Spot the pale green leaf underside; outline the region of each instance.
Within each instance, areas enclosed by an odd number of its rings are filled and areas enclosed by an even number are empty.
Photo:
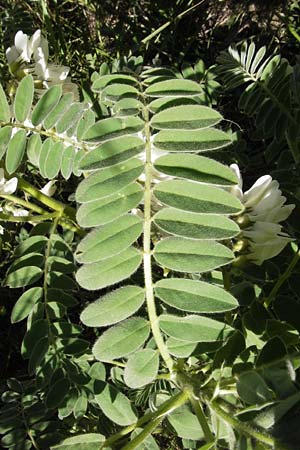
[[[17,170],[21,163],[25,152],[26,144],[26,130],[21,129],[12,137],[8,145],[5,164],[6,164],[6,169],[9,174],[11,174]]]
[[[114,326],[102,334],[95,343],[92,350],[95,357],[100,361],[109,361],[126,356],[134,352],[143,345],[149,335],[150,329],[149,323],[145,319],[138,317],[130,318]]]
[[[160,316],[159,321],[161,330],[169,336],[183,341],[192,342],[211,342],[224,340],[233,329],[221,322],[209,318],[196,315],[192,315],[183,317],[180,317],[173,315],[164,314]]]
[[[23,123],[28,116],[31,109],[32,101],[33,101],[34,87],[33,77],[30,75],[28,75],[22,79],[17,89],[14,102],[14,110],[17,121]]]
[[[10,140],[12,131],[12,127],[8,126],[4,126],[6,127],[0,128],[0,158],[2,158],[6,151]],[[1,109],[1,104],[0,107]]]
[[[201,313],[219,313],[229,311],[238,307],[238,302],[232,295],[223,289],[208,283],[200,281],[177,278],[171,278],[167,279],[162,279],[155,284],[155,294],[163,301],[167,304],[177,309],[190,312]]]
[[[99,387],[100,393],[95,395],[95,399],[104,414],[111,420],[115,423],[121,426],[126,426],[136,422],[137,418],[135,413],[132,408],[130,400],[121,392],[113,386],[109,384],[101,382],[96,382]]]
[[[144,142],[139,138],[135,136],[126,135],[108,141],[88,153],[81,159],[79,167],[82,170],[95,170],[111,166],[125,161],[142,152],[144,148]]]
[[[121,83],[125,84],[126,83],[130,85],[134,85],[137,84],[137,80],[135,78],[128,75],[122,74],[108,74],[110,75],[106,75],[102,76],[96,80],[94,82],[92,86],[93,91],[97,92],[103,89],[107,86],[114,83]]]
[[[216,111],[206,106],[194,105],[182,105],[169,108],[154,115],[150,123],[151,126],[156,129],[198,129],[213,126],[222,120],[222,116]]]
[[[237,177],[232,169],[214,160],[199,155],[189,154],[169,154],[161,157],[156,160],[154,165],[157,170],[165,174],[182,178],[186,178],[193,181],[221,185],[230,185],[239,183]]]
[[[131,215],[128,214],[120,217],[113,221],[99,228],[97,228],[90,232],[78,245],[75,256],[77,261],[80,263],[90,263],[102,260],[117,254],[129,247],[134,242],[135,242],[142,232],[143,221],[137,216]]]
[[[211,241],[204,241],[189,239],[171,237],[162,240],[157,243],[154,250],[154,257],[161,266],[169,268],[176,271],[189,273],[206,272],[227,264],[234,260],[234,253],[226,247],[218,243]]]
[[[173,413],[168,416],[168,420],[175,430],[177,435],[182,438],[187,439],[195,440],[199,440],[203,439],[203,432],[200,425],[198,420],[195,414],[190,411],[187,406],[183,406],[183,407],[176,409]]]
[[[173,152],[197,152],[215,150],[227,146],[232,142],[230,136],[220,130],[208,128],[209,129],[195,130],[163,130],[158,132],[155,136],[153,141],[156,148]]]
[[[33,110],[31,120],[33,125],[35,126],[43,122],[51,111],[57,104],[61,96],[62,90],[62,85],[55,85],[45,92],[36,105]]]
[[[101,445],[105,440],[105,436],[97,433],[86,433],[74,436],[64,439],[61,443],[54,446],[50,446],[51,450],[98,450]]]
[[[172,96],[189,96],[189,95],[193,96],[202,93],[202,89],[200,85],[194,81],[181,79],[174,79],[170,80],[167,80],[155,83],[151,85],[146,89],[145,94],[151,97]]]
[[[169,350],[170,354],[175,356],[179,358],[186,358],[190,356],[193,352],[197,346],[197,343],[192,343],[184,341],[179,340],[172,337],[169,337],[166,342],[168,350]]]
[[[129,248],[115,256],[106,259],[104,263],[101,261],[82,266],[77,272],[76,279],[80,286],[89,290],[97,290],[119,282],[127,278],[135,272],[140,265],[142,258],[141,253],[136,249],[130,246]]]
[[[0,120],[4,122],[9,122],[10,120],[11,115],[10,113],[10,109],[5,93],[1,84],[0,85]]]
[[[144,123],[141,119],[137,117],[130,117],[118,118],[110,118],[104,119],[98,122],[93,125],[85,132],[83,136],[83,140],[97,143],[103,141],[127,134],[136,133],[143,129]]]
[[[235,197],[229,193],[221,189],[215,187],[184,180],[163,181],[154,188],[154,194],[157,199],[164,204],[178,209],[197,213],[214,214],[235,214],[242,211],[243,207],[240,201]]]
[[[143,191],[139,184],[133,182],[122,190],[104,198],[85,203],[80,206],[77,213],[77,220],[80,226],[84,228],[94,227],[108,223],[119,217],[138,205],[143,196]]]
[[[179,210],[171,208],[164,208],[155,215],[153,219],[155,224],[160,228],[168,233],[179,236],[196,239],[208,239],[219,240],[231,238],[239,234],[240,230],[237,224],[228,218],[221,215],[211,214],[198,214]]]
[[[134,354],[129,357],[124,371],[124,380],[127,385],[132,388],[139,388],[148,384],[153,381],[156,377],[158,372],[159,364],[159,356],[158,352],[150,348],[146,348],[134,353]]]
[[[114,291],[100,298],[86,307],[82,312],[80,318],[83,323],[87,326],[94,327],[102,327],[114,324],[128,318],[140,308],[144,301],[145,294],[143,288],[136,286],[125,286]]]
[[[76,200],[80,203],[84,203],[103,198],[113,194],[118,191],[124,188],[139,177],[143,170],[144,166],[142,162],[136,158],[132,158],[127,161],[98,171],[93,173],[87,178],[81,182],[76,192]]]

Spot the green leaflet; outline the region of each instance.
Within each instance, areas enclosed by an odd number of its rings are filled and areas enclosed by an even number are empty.
[[[8,145],[8,148],[6,154],[6,159],[5,163],[7,172],[11,174],[17,170],[21,163],[25,152],[26,144],[26,131],[22,129],[18,131],[11,139]]]
[[[175,430],[177,435],[182,438],[194,440],[202,440],[204,436],[203,437],[203,432],[201,427],[195,414],[192,413],[188,407],[184,405],[173,412],[168,416],[168,421],[172,426]]]
[[[112,84],[110,84],[105,87],[102,91],[101,96],[102,94],[102,98],[109,99],[115,101],[123,97],[131,97],[129,96],[135,97],[137,96],[139,92],[135,87],[128,84],[116,83]]]
[[[75,132],[77,124],[81,117],[84,111],[84,105],[81,103],[72,103],[71,105],[60,118],[57,122],[56,125],[56,129],[57,133],[62,133],[67,132],[67,136],[72,136],[73,132]]]
[[[32,134],[29,138],[27,144],[26,153],[27,151],[27,157],[30,163],[35,166],[39,168],[39,161],[42,148],[42,142],[41,138],[39,134]]]
[[[4,122],[9,122],[10,120],[11,115],[10,113],[10,109],[5,93],[1,84],[0,85],[0,120]]]
[[[240,230],[237,224],[233,221],[224,216],[213,214],[197,214],[170,208],[164,208],[155,215],[153,219],[156,225],[163,230],[171,234],[196,239],[210,239],[219,240],[232,238],[240,233]]]
[[[113,386],[109,384],[99,381],[96,386],[99,393],[95,394],[95,399],[104,414],[111,420],[117,424],[121,426],[126,426],[136,422],[137,417],[132,407],[129,399],[121,392]]]
[[[216,111],[206,106],[194,105],[181,105],[172,107],[155,114],[150,123],[153,128],[158,129],[181,129],[181,130],[206,128],[215,125],[222,120],[222,116]]]
[[[138,317],[130,318],[112,327],[106,331],[98,338],[93,347],[93,355],[100,361],[109,361],[126,356],[134,352],[143,345],[149,335],[150,329],[149,323],[145,319]]]
[[[41,236],[39,235],[37,236],[32,236],[21,242],[16,248],[14,252],[14,257],[16,258],[22,255],[24,255],[30,253],[38,252],[43,252],[48,240],[45,236]]]
[[[61,165],[62,158],[64,147],[62,142],[57,142],[48,147],[44,149],[44,145],[42,148],[42,153],[40,157],[41,171],[44,174],[45,178],[52,179],[58,175]]]
[[[136,249],[130,246],[129,248],[115,256],[106,259],[104,264],[102,260],[91,264],[87,264],[83,266],[77,271],[76,278],[77,282],[84,288],[90,290],[94,290],[101,289],[107,286],[114,284],[127,278],[135,272],[140,265],[142,258],[141,253]]]
[[[16,120],[22,123],[28,118],[33,99],[34,91],[34,84],[32,75],[28,75],[23,78],[18,86],[15,97],[14,104],[14,109]]]
[[[182,178],[186,178],[193,181],[221,185],[228,185],[237,184],[238,180],[236,175],[231,168],[209,158],[198,155],[190,154],[169,154],[161,157],[156,160],[154,165],[157,170],[165,174]]]
[[[77,214],[77,218],[79,225],[85,228],[93,227],[106,224],[106,223],[110,222],[126,213],[131,209],[137,207],[143,196],[143,191],[139,184],[135,183],[130,184],[120,191],[101,199],[82,204],[79,208]]]
[[[103,89],[107,86],[114,83],[119,83],[131,85],[135,85],[137,84],[137,80],[133,77],[128,75],[122,74],[108,74],[110,75],[105,75],[100,77],[93,82],[92,88],[94,92],[97,92]]]
[[[26,318],[30,313],[36,303],[41,300],[43,293],[43,289],[40,287],[34,287],[24,292],[15,304],[12,311],[11,316],[11,322],[16,323]]]
[[[243,210],[243,206],[239,200],[229,193],[221,189],[211,186],[202,185],[197,183],[183,180],[172,180],[159,183],[154,189],[154,194],[157,199],[164,204],[182,210],[199,213],[213,214],[236,214]]]
[[[40,364],[44,358],[49,348],[49,339],[48,337],[44,337],[40,339],[39,339],[34,346],[30,356],[28,367],[28,371],[30,375],[33,375],[36,369]]]
[[[6,126],[2,128],[0,128],[0,157],[2,160],[2,158],[6,151],[11,137],[12,127],[10,126]]]
[[[216,150],[229,145],[232,141],[230,136],[222,131],[212,128],[197,130],[163,130],[158,132],[155,136],[153,141],[156,148],[173,152],[201,152],[205,151]]]
[[[168,350],[170,354],[175,356],[179,358],[186,358],[190,356],[196,348],[197,347],[197,343],[192,343],[175,339],[171,337],[166,340]]]
[[[48,115],[51,111],[57,104],[61,96],[62,90],[62,85],[55,85],[45,92],[36,105],[33,110],[31,120],[33,125],[36,126],[43,122]]]
[[[146,89],[145,94],[152,97],[171,96],[193,96],[202,93],[202,89],[200,85],[194,81],[181,79],[170,79],[172,80],[167,80],[159,82],[152,84]]]
[[[62,378],[55,382],[50,388],[48,392],[48,394],[46,398],[46,405],[48,409],[52,409],[56,408],[63,403],[64,399],[68,392],[70,388],[70,383],[68,379],[69,378]]]
[[[102,327],[114,324],[123,320],[129,317],[139,309],[143,303],[145,294],[143,288],[136,286],[125,286],[109,293],[90,304],[82,311],[80,318],[83,323],[87,326],[94,327]]]
[[[76,260],[80,263],[90,263],[106,259],[107,258],[119,253],[129,247],[134,242],[135,242],[142,232],[142,220],[137,216],[127,214],[99,228],[92,230],[78,245],[75,256]]]
[[[157,243],[154,250],[154,257],[160,265],[164,266],[176,271],[192,273],[195,272],[206,272],[227,264],[234,260],[234,255],[231,250],[221,244],[210,241],[204,241],[189,239],[172,237],[162,240]]]
[[[133,158],[125,162],[98,171],[93,173],[87,178],[81,182],[76,191],[76,200],[80,203],[84,203],[99,199],[111,195],[124,188],[139,177],[143,170],[144,166],[142,162],[135,158]]]
[[[97,433],[83,433],[85,434],[73,436],[65,439],[59,444],[54,446],[50,446],[51,450],[98,450],[103,442],[105,441],[105,436]]]
[[[201,281],[191,280],[180,278],[170,278],[168,279],[162,279],[155,284],[155,294],[163,301],[167,304],[177,309],[189,312],[204,313],[219,313],[229,311],[238,307],[238,302],[232,295],[223,289],[211,284]]]
[[[140,101],[135,98],[127,98],[127,97],[121,99],[114,104],[113,109],[114,113],[121,116],[136,115],[140,112],[143,106],[143,105]]]
[[[151,101],[148,106],[150,111],[154,114],[164,110],[171,107],[186,105],[199,105],[198,100],[197,102],[198,97],[197,96],[193,97],[175,97],[170,96],[166,97],[161,97]]]
[[[85,132],[83,136],[83,140],[88,141],[95,142],[99,142],[114,138],[128,134],[139,132],[143,129],[144,123],[141,119],[137,117],[130,117],[118,118],[109,118],[101,120],[97,122],[93,125]]]
[[[53,128],[61,118],[66,113],[74,99],[73,93],[68,93],[64,95],[63,95],[55,105],[54,107],[47,116],[44,121],[43,124],[46,130]]]
[[[204,342],[223,341],[233,329],[221,322],[209,318],[196,315],[192,315],[183,317],[179,317],[174,315],[162,314],[159,319],[160,327],[164,333],[176,339],[189,342]]]
[[[35,283],[39,279],[40,279],[43,273],[42,269],[38,267],[32,266],[26,266],[9,273],[5,280],[5,285],[14,288],[26,286]]]
[[[135,136],[127,136],[125,135],[105,142],[95,149],[86,154],[82,159],[79,166],[81,170],[94,170],[114,165],[125,161],[142,152],[144,148],[144,142],[139,138]]]
[[[76,154],[76,149],[72,146],[68,146],[63,149],[61,165],[60,169],[61,171],[62,176],[67,180],[69,179],[71,175],[73,170],[73,166]]]
[[[153,381],[156,377],[158,372],[159,364],[159,352],[149,348],[146,348],[134,353],[133,355],[129,356],[124,372],[124,380],[127,385],[132,388],[139,388],[148,384]]]

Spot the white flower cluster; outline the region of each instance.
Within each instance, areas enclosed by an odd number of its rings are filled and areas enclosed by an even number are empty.
[[[69,67],[56,65],[48,62],[49,53],[48,42],[46,38],[41,34],[41,30],[37,30],[30,38],[20,30],[16,34],[14,40],[14,45],[6,50],[6,56],[11,72],[19,78],[21,78],[27,73],[31,73],[37,81],[41,81],[41,87],[47,89],[56,84],[63,84],[63,92],[73,92],[75,99],[78,99],[78,90],[76,85],[71,82],[71,78],[68,77]]]
[[[260,266],[266,260],[278,255],[288,243],[292,241],[288,234],[282,232],[282,226],[278,224],[285,220],[291,213],[295,206],[294,204],[285,205],[286,199],[279,188],[279,183],[272,179],[271,175],[266,175],[259,178],[248,191],[243,193],[242,188],[242,179],[239,168],[236,164],[232,164],[231,167],[236,174],[239,180],[239,185],[232,188],[231,192],[242,202],[245,207],[245,213],[250,223],[242,230],[243,236],[248,242],[248,254],[245,256],[252,262]]]

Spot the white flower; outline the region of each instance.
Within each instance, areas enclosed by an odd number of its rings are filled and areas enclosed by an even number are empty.
[[[239,180],[238,185],[233,187],[230,191],[237,197],[238,197],[245,207],[244,215],[248,218],[249,224],[242,230],[243,236],[248,241],[248,254],[245,256],[252,262],[260,266],[266,260],[278,255],[288,243],[293,240],[287,234],[282,232],[282,226],[278,224],[285,220],[291,213],[296,205],[284,205],[287,199],[282,194],[277,181],[273,180],[270,175],[266,175],[259,178],[248,191],[243,193],[242,188],[242,179],[239,168],[235,163],[231,165]]]
[[[41,190],[40,188],[40,192],[50,197],[53,196],[56,190],[57,189],[55,185],[56,181],[57,180],[50,180]]]
[[[0,194],[3,194],[8,195],[12,194],[16,191],[17,187],[18,181],[16,177],[14,177],[8,180],[6,180],[4,173],[4,171],[1,167],[0,170]]]
[[[16,33],[14,41],[14,45],[6,50],[6,56],[7,60],[10,65],[16,62],[22,63],[27,62],[28,64],[31,60],[33,52],[34,54],[40,45],[41,47],[41,41],[46,39],[41,36],[41,31],[37,30],[30,39],[21,30]]]
[[[52,86],[58,84],[63,84],[63,92],[73,92],[75,100],[79,99],[78,89],[68,76],[70,67],[57,65],[48,62],[49,52],[48,40],[41,34],[41,30],[37,30],[30,39],[27,35],[20,31],[18,31],[14,40],[14,45],[6,50],[6,57],[12,73],[14,73],[19,79],[25,76],[26,73],[31,73],[37,81],[40,81],[42,87],[48,89]]]

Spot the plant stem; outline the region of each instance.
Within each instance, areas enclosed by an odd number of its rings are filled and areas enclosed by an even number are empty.
[[[162,420],[165,416],[184,404],[188,400],[189,396],[188,391],[182,391],[171,398],[162,404],[155,412],[151,412],[146,414],[140,419],[135,423],[124,428],[119,432],[107,439],[101,446],[99,450],[110,446],[131,432],[135,429],[150,421],[160,418]]]
[[[158,426],[162,419],[162,417],[156,418],[158,419],[153,420],[147,425],[145,427],[139,434],[126,445],[121,449],[124,450],[132,450],[134,449],[144,441],[146,437],[150,435],[155,429]]]
[[[58,215],[55,213],[48,213],[41,215],[34,215],[20,216],[8,215],[0,213],[0,219],[1,221],[12,222],[25,222],[23,223],[32,222],[41,222],[46,220],[55,218]]]
[[[46,212],[45,210],[38,206],[32,203],[22,199],[18,198],[17,196],[4,194],[0,194],[0,197],[7,200],[19,205],[23,206],[27,209],[29,209],[36,212],[40,214],[45,214]]]
[[[203,412],[202,407],[200,403],[200,400],[196,400],[193,396],[192,393],[189,398],[192,405],[194,411],[197,417],[199,423],[202,429],[204,434],[205,440],[208,443],[214,441],[214,437],[210,429],[205,416]]]
[[[280,445],[276,439],[262,431],[256,429],[249,425],[248,423],[239,421],[238,419],[231,414],[229,414],[219,405],[220,401],[215,400],[210,403],[210,407],[214,410],[216,414],[235,429],[240,432],[249,436],[250,436],[260,442],[278,450],[287,450],[285,447]]]
[[[279,278],[278,278],[269,295],[264,301],[264,305],[267,310],[274,299],[277,293],[286,280],[288,279],[293,270],[295,266],[298,262],[300,258],[300,250],[298,250],[294,255],[290,263],[287,268]]]
[[[146,156],[145,171],[144,204],[144,238],[143,245],[144,255],[143,259],[144,265],[144,269],[145,289],[148,312],[152,333],[161,356],[171,374],[173,370],[173,361],[166,346],[160,331],[159,320],[156,311],[155,301],[152,280],[151,249],[151,206],[152,194],[151,190],[152,174],[151,149],[149,115],[146,107],[144,108],[145,130],[146,142],[145,146]]]

